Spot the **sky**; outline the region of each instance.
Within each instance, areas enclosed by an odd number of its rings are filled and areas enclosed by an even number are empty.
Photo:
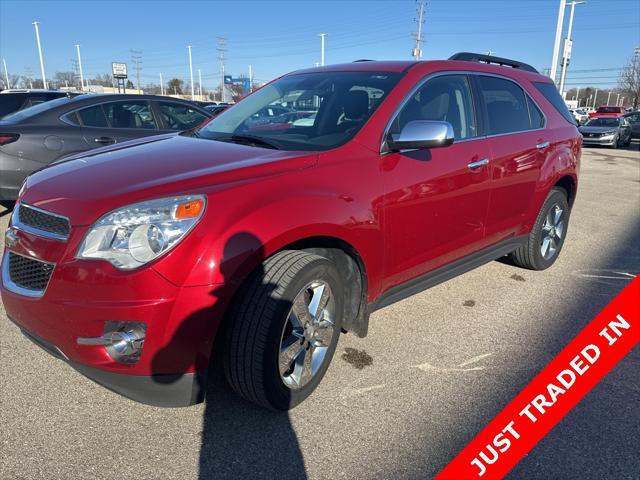
[[[411,59],[411,50],[415,45],[412,35],[417,29],[416,0],[235,1],[89,0],[78,1],[60,0],[39,1],[0,0],[0,56],[6,60],[9,73],[23,75],[29,70],[40,79],[40,70],[33,21],[39,21],[46,73],[49,79],[57,71],[70,71],[76,54],[75,44],[80,44],[85,77],[111,72],[111,61],[128,63],[130,77],[134,76],[131,49],[141,52],[141,84],[159,83],[159,73],[167,80],[175,76],[189,82],[188,45],[192,45],[194,77],[196,85],[200,68],[204,89],[212,89],[220,83],[220,73],[216,37],[226,37],[226,74],[247,76],[251,64],[255,81],[264,82],[295,69],[311,67],[320,60],[320,32],[326,32],[325,64],[342,63],[360,59]],[[423,53],[424,60],[446,58],[458,51],[488,52],[526,62],[542,71],[550,67],[559,0],[428,0],[426,6]],[[590,85],[601,88],[614,87],[619,72],[640,45],[640,0],[589,0],[575,9],[572,59],[567,76],[567,88]],[[567,7],[565,18],[566,32],[569,11]]]

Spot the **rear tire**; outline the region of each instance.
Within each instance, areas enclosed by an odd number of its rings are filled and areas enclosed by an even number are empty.
[[[533,270],[543,270],[551,266],[559,256],[566,236],[570,213],[566,190],[554,187],[548,195],[537,217],[533,227],[527,238],[527,243],[510,254],[512,260],[517,266]]]
[[[311,394],[324,376],[336,348],[341,329],[344,304],[344,287],[335,265],[324,257],[300,251],[284,250],[264,261],[242,288],[232,310],[225,339],[224,366],[227,379],[232,388],[245,399],[270,409],[287,410],[297,405]]]

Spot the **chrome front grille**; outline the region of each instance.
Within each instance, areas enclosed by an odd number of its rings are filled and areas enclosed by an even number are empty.
[[[8,250],[3,258],[2,277],[3,285],[9,290],[19,294],[34,297],[39,297],[43,295],[46,289],[55,265],[51,263],[45,262],[17,254]]]
[[[18,228],[37,235],[58,240],[66,240],[70,231],[70,225],[69,221],[66,217],[42,210],[38,208],[23,204],[18,204],[15,208],[16,210],[12,218],[12,224]]]

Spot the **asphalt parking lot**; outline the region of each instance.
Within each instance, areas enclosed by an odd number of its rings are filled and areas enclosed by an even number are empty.
[[[432,477],[484,427],[640,270],[640,153],[637,141],[628,149],[584,148],[579,190],[562,256],[551,269],[541,272],[528,271],[497,261],[373,314],[368,338],[342,337],[327,376],[311,398],[287,414],[274,414],[237,399],[220,381],[212,382],[205,404],[183,409],[161,409],[135,403],[94,384],[26,340],[0,309],[0,478],[7,479],[197,479],[250,478],[289,479],[423,479]],[[534,479],[640,478],[640,352],[636,348],[515,468],[509,477]],[[4,231],[10,215],[0,207],[0,228]]]

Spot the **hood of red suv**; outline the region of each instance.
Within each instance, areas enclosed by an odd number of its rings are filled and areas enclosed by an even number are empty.
[[[189,193],[204,193],[229,183],[258,178],[310,167],[315,164],[318,155],[314,153],[276,150],[176,135],[148,138],[87,152],[72,157],[43,169],[28,177],[25,190],[20,200],[25,203],[69,217],[73,225],[84,225],[92,223],[101,215],[115,208],[147,199]]]

